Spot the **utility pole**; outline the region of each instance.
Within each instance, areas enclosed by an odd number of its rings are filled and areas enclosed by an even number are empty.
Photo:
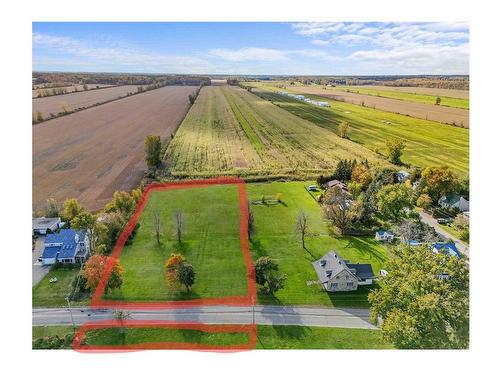
[[[71,309],[69,296],[66,296],[66,300],[68,305],[68,307],[70,314],[73,327],[74,330],[76,330],[76,329],[73,317],[72,311]]]

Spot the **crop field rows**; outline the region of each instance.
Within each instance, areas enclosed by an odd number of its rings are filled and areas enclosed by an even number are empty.
[[[380,156],[369,150],[348,140],[341,138],[329,131],[279,108],[268,102],[238,87],[225,86],[203,88],[196,102],[179,128],[166,153],[165,158],[170,174],[178,177],[217,174],[260,175],[306,173],[317,173],[332,169],[338,160],[343,158],[363,160],[367,159],[371,164],[378,165],[386,163]]]
[[[271,101],[277,106],[288,111],[293,114],[331,131],[336,133],[338,124],[342,121],[346,121],[350,124],[349,133],[349,139],[374,151],[385,153],[385,141],[393,136],[405,140],[407,145],[402,158],[403,162],[422,167],[441,165],[447,165],[462,176],[467,175],[469,168],[469,130],[426,120],[414,118],[352,104],[337,101],[329,100],[331,107],[327,108],[321,108],[280,95],[275,92],[281,89],[258,85],[253,92],[264,99]],[[308,95],[311,99],[321,99],[317,96]]]

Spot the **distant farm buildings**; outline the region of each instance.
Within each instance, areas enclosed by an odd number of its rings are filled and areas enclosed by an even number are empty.
[[[330,107],[329,103],[325,101],[318,101],[307,98],[303,95],[289,93],[284,91],[279,91],[279,94],[285,96],[291,97],[297,100],[303,101],[307,103],[322,107]]]

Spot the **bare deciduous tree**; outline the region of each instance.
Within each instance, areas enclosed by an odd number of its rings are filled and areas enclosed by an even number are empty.
[[[401,242],[409,245],[409,241],[414,239],[420,238],[421,234],[421,230],[419,225],[415,222],[411,220],[406,219],[398,226],[395,229],[396,234],[398,234],[401,240]]]
[[[352,203],[348,193],[339,188],[336,187],[328,190],[325,194],[323,200],[323,209],[325,218],[331,222],[331,224],[339,230],[341,234],[345,234],[347,230],[350,227],[355,215],[354,209],[352,209]]]
[[[161,214],[160,213],[158,210],[154,210],[153,213],[153,225],[155,232],[158,245],[160,242],[160,237],[162,226]]]
[[[250,240],[253,234],[255,234],[255,220],[253,212],[251,207],[251,203],[248,201],[247,200],[248,214],[248,236]]]
[[[177,241],[180,243],[182,240],[182,236],[184,229],[184,218],[183,214],[181,210],[177,210],[174,215],[174,223],[176,231]]]
[[[302,245],[303,249],[306,249],[305,241],[305,237],[309,235],[310,228],[309,227],[309,218],[308,216],[302,208],[297,215],[296,226],[296,231],[297,233],[301,238]]]

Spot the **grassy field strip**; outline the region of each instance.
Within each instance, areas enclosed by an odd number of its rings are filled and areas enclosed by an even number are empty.
[[[325,90],[329,91],[336,90],[369,95],[384,97],[388,98],[422,103],[434,105],[437,96],[423,94],[411,93],[399,91],[393,91],[389,88],[381,90],[375,88],[359,86],[338,86],[334,88],[328,88]],[[469,100],[444,96],[439,96],[441,99],[441,106],[446,106],[465,109],[469,109]]]
[[[469,130],[434,122],[391,113],[333,100],[329,100],[331,108],[321,108],[277,94],[278,88],[256,84],[257,88],[252,90],[258,95],[297,116],[310,121],[336,133],[338,124],[342,121],[346,121],[350,124],[349,139],[375,151],[385,153],[385,141],[392,136],[404,139],[408,143],[402,159],[406,163],[422,167],[438,165],[448,165],[462,176],[468,175],[469,166]],[[313,95],[307,95],[312,98],[320,98]],[[391,124],[383,123],[389,121]]]
[[[122,288],[106,295],[105,298],[130,301],[164,301],[246,295],[247,289],[246,268],[240,244],[239,222],[240,218],[238,188],[233,185],[218,185],[195,189],[185,189],[153,192],[139,220],[140,226],[132,243],[124,248],[119,260],[125,271]],[[173,253],[182,253],[193,266],[196,273],[196,281],[190,293],[181,288],[170,287],[167,283],[164,268],[165,261]],[[184,232],[181,244],[176,241],[173,220],[176,210],[182,210],[184,218]],[[153,217],[155,209],[160,213],[162,222],[161,243],[157,243],[154,234]]]
[[[267,326],[261,325],[257,327],[258,337],[256,349],[391,349],[390,345],[382,342],[380,332],[376,330],[297,326],[283,326],[279,325]],[[215,340],[219,344],[235,344],[245,339],[236,334],[220,334],[216,335],[199,332],[180,332],[176,330],[147,329],[132,331],[126,330],[124,336],[116,329],[93,331],[89,331],[89,339],[93,344],[104,345],[122,345],[124,337],[127,343],[135,343],[176,340],[183,342],[196,342],[213,344]],[[32,328],[32,336],[33,340],[54,335],[62,336],[74,333],[73,328],[69,326],[41,326]]]
[[[362,160],[366,159],[371,163],[377,165],[388,164],[383,158],[361,146],[341,138],[327,130],[277,107],[266,101],[238,87],[219,87],[204,87],[197,101],[188,114],[168,147],[165,157],[169,172],[174,176],[189,176],[225,174],[251,175],[292,174],[298,171],[302,173],[320,173],[333,168],[338,160],[346,158]]]

